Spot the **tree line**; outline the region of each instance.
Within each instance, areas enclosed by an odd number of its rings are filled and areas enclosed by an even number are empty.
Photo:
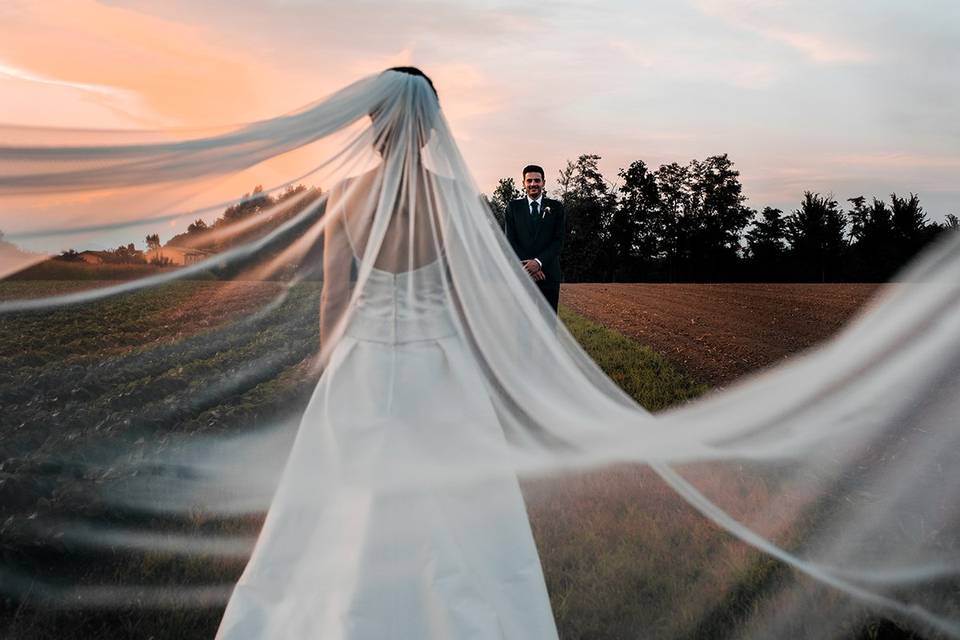
[[[597,166],[601,156],[586,154],[568,162],[558,175],[556,197],[565,203],[567,231],[562,257],[566,282],[715,282],[730,281],[789,282],[886,281],[943,232],[960,227],[957,215],[948,215],[943,223],[929,221],[917,195],[890,195],[889,201],[857,195],[842,205],[832,196],[806,191],[797,207],[789,213],[767,206],[758,211],[746,206],[740,176],[727,154],[663,165],[652,171],[641,159],[618,171],[615,183],[605,179]],[[217,252],[260,236],[291,218],[322,195],[321,189],[298,185],[272,197],[259,186],[228,208],[210,225],[200,218],[166,244]],[[502,178],[487,202],[501,226],[508,202],[523,195],[512,178]],[[147,262],[145,254],[130,244],[98,253],[105,262],[127,264]],[[270,219],[237,233],[219,234],[214,232],[266,212]],[[158,233],[145,237],[149,250],[161,247]],[[57,259],[81,260],[79,252],[67,249]]]
[[[168,265],[172,261],[162,256],[162,247],[167,246],[198,249],[211,253],[223,251],[231,247],[259,237],[296,215],[321,196],[320,189],[299,184],[289,187],[275,196],[265,193],[262,185],[257,185],[252,192],[245,193],[236,204],[228,206],[212,224],[207,224],[201,217],[189,224],[187,231],[173,236],[165,244],[158,233],[146,234],[144,241],[148,251],[154,254],[148,263],[160,266]],[[133,242],[115,249],[94,251],[105,263],[118,264],[147,264],[147,257],[143,251],[136,249]],[[245,231],[228,234],[218,234],[214,232],[261,214],[270,214],[269,218]],[[83,260],[82,252],[67,248],[54,259],[79,262]],[[302,195],[295,203],[291,199]],[[4,235],[0,231],[0,246]]]
[[[143,251],[137,249],[132,242],[125,245],[120,245],[115,249],[99,250],[94,252],[104,263],[111,264],[146,264],[146,259]],[[83,253],[73,249],[68,249],[61,252],[55,259],[70,262],[83,262]]]
[[[558,175],[556,198],[563,201],[567,217],[567,232],[562,258],[565,281],[576,282],[712,282],[731,281],[790,282],[885,281],[939,235],[960,225],[956,215],[948,215],[943,223],[929,221],[917,195],[901,196],[891,193],[889,201],[861,196],[849,198],[845,207],[832,196],[807,191],[792,213],[768,206],[759,211],[746,206],[738,171],[726,153],[686,164],[670,163],[651,170],[641,159],[618,171],[616,183],[606,180],[597,166],[601,156],[586,154],[567,164]],[[508,201],[524,196],[512,178],[501,178],[488,203],[501,226]]]
[[[319,188],[299,184],[295,186],[288,185],[283,192],[274,196],[264,192],[263,185],[257,185],[251,193],[245,193],[236,204],[228,206],[214,222],[208,225],[204,220],[199,218],[189,225],[186,232],[173,236],[166,245],[188,248],[202,249],[211,252],[219,252],[262,236],[298,214],[323,194]],[[270,216],[244,232],[223,234],[212,233],[262,214]]]

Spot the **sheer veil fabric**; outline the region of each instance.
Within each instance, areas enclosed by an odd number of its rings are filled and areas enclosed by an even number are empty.
[[[188,492],[180,482],[164,487],[165,509],[270,510],[243,578],[233,593],[219,633],[223,638],[550,638],[557,633],[517,477],[565,477],[618,464],[650,468],[706,519],[770,556],[797,576],[731,631],[734,637],[827,637],[865,609],[926,636],[960,637],[960,500],[960,238],[954,234],[922,256],[863,315],[827,344],[721,392],[656,415],[646,412],[604,375],[552,314],[519,267],[462,159],[433,89],[421,76],[389,71],[359,81],[301,110],[269,120],[204,132],[75,131],[4,127],[0,149],[0,203],[11,241],[29,243],[121,230],[220,210],[229,203],[214,186],[270,162],[285,176],[263,192],[270,194],[304,181],[329,187],[276,200],[272,226],[257,229],[257,219],[210,232],[231,243],[201,262],[122,283],[0,299],[0,318],[52,313],[135,292],[150,297],[172,282],[214,273],[225,279],[283,282],[272,299],[252,315],[281,307],[304,282],[319,280],[319,339],[308,362],[321,374],[302,415],[281,476],[248,474],[237,451],[260,446],[249,434],[216,433],[221,458],[201,463],[182,448],[168,463],[199,470]],[[767,500],[759,501],[724,487],[733,473],[762,482]],[[0,255],[0,275],[14,274],[40,259],[21,252]],[[193,486],[208,482],[245,499],[228,501]],[[813,588],[825,594],[815,617],[802,594]],[[268,366],[266,358],[250,356],[249,371]],[[11,440],[15,455],[39,445]],[[7,585],[23,584],[10,569]]]

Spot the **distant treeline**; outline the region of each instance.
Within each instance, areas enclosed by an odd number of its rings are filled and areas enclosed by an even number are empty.
[[[207,256],[262,237],[297,215],[321,196],[321,190],[301,184],[289,187],[275,196],[265,192],[260,185],[231,205],[210,225],[200,218],[189,225],[187,231],[174,236],[164,244],[157,232],[145,236],[146,253],[131,243],[107,250],[64,250],[58,255],[47,258],[26,252],[4,238],[0,230],[0,259],[6,251],[16,260],[42,257],[39,261],[8,277],[14,279],[123,280],[148,276],[161,268],[181,265],[162,255],[164,249],[173,247],[198,253],[197,262]],[[265,262],[283,251],[280,241],[264,248],[254,257],[235,261],[212,271],[194,276],[202,279],[210,277],[231,278],[254,261]],[[282,268],[266,276],[270,279],[286,277],[299,266],[284,264]],[[319,263],[316,248],[303,259]]]
[[[559,172],[555,196],[564,202],[567,215],[567,233],[562,258],[566,282],[720,282],[724,281],[787,282],[885,282],[938,235],[959,227],[957,215],[948,215],[943,223],[929,222],[917,195],[891,194],[888,201],[860,196],[849,198],[845,208],[830,195],[805,192],[797,208],[789,213],[768,206],[758,212],[746,206],[738,171],[726,154],[691,161],[685,166],[672,162],[652,171],[640,160],[619,171],[616,183],[607,182],[597,167],[600,155],[582,155]],[[185,231],[165,244],[213,254],[262,236],[298,214],[322,196],[319,188],[296,185],[273,197],[259,186],[224,211],[212,225],[199,218]],[[12,277],[53,277],[50,269],[57,264],[90,262],[83,254],[96,254],[103,264],[86,267],[122,269],[117,273],[133,278],[134,267],[147,267],[148,257],[131,243],[113,250],[79,252],[72,249]],[[488,203],[501,224],[508,201],[523,196],[512,178],[502,178]],[[256,260],[281,253],[286,242],[322,213],[322,206],[311,217],[261,251]],[[215,272],[213,277],[230,277],[247,265],[245,261]],[[23,253],[18,247],[4,240],[0,231],[0,252]],[[299,262],[319,262],[320,242]],[[146,237],[147,248],[155,250],[162,246],[158,233]],[[301,269],[303,264],[284,267],[284,273]],[[233,225],[262,215],[251,225]],[[155,257],[149,266],[162,266]]]
[[[567,235],[562,256],[564,279],[571,282],[632,281],[673,282],[718,282],[723,281],[792,282],[885,281],[946,229],[958,229],[957,215],[947,215],[945,223],[929,222],[917,195],[901,196],[891,193],[889,201],[861,196],[849,198],[845,208],[832,196],[806,191],[797,208],[789,213],[766,206],[759,212],[746,206],[738,171],[726,154],[691,161],[685,166],[672,162],[652,171],[640,159],[618,173],[618,182],[610,184],[598,170],[599,155],[582,155],[559,172],[557,192],[550,195],[564,201],[567,218]],[[488,202],[501,224],[507,201],[523,196],[512,178],[502,178]]]
[[[295,187],[290,185],[281,193],[275,196],[265,193],[262,185],[257,185],[251,193],[245,193],[236,204],[230,205],[210,226],[200,217],[189,225],[187,231],[176,235],[164,244],[158,233],[148,234],[145,238],[145,245],[149,251],[156,251],[164,246],[190,248],[215,253],[260,237],[294,216],[315,201],[321,194],[320,190],[300,184]],[[79,252],[72,248],[64,251],[55,259],[67,261],[83,261],[85,253],[97,255],[104,263],[117,264],[144,264],[148,262],[144,252],[136,249],[133,242],[113,250]],[[263,221],[237,233],[215,233],[259,214],[269,214]],[[149,261],[153,265],[164,266],[162,259],[154,258]],[[303,194],[296,202],[292,199]]]
[[[275,196],[265,192],[262,185],[257,185],[251,193],[245,193],[238,203],[229,206],[223,212],[210,226],[202,219],[198,219],[189,225],[187,231],[173,237],[167,242],[167,246],[187,247],[206,250],[212,252],[219,252],[261,237],[298,214],[320,197],[322,193],[320,189],[299,184],[295,186],[287,186],[283,192]],[[221,234],[216,232],[261,214],[267,214],[263,221],[249,227],[238,233],[227,233]],[[146,237],[148,246],[152,246],[150,241],[159,242],[159,238],[155,235]]]

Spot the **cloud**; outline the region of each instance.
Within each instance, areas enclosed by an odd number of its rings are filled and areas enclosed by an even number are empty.
[[[796,24],[817,24],[819,7],[804,5],[794,12],[788,3],[773,1],[729,0],[695,0],[695,5],[706,14],[737,28],[748,31],[768,40],[786,45],[815,63],[828,64],[862,63],[875,59],[877,55],[860,45],[850,42],[845,38],[837,38],[835,33],[819,33],[813,29],[796,28]]]
[[[28,70],[9,65],[0,60],[0,74],[9,77],[30,82],[35,82],[43,84],[47,84],[118,97],[126,97],[130,95],[130,92],[124,91],[108,85],[90,84],[65,81],[47,77],[33,73]]]
[[[170,123],[144,103],[139,94],[107,85],[73,82],[38,74],[0,61],[0,90],[5,98],[0,104],[0,122],[7,124],[75,126],[98,128],[154,128],[166,125]]]
[[[139,95],[141,108],[162,120],[162,124],[218,124],[243,120],[290,108],[269,89],[294,78],[245,52],[242,48],[213,45],[209,31],[204,27],[179,23],[88,0],[47,0],[31,2],[13,0],[0,7],[0,56],[18,78],[99,94],[105,100],[117,100],[125,109],[132,106],[128,96]]]
[[[744,89],[762,89],[772,86],[781,76],[778,66],[770,61],[757,60],[730,54],[704,55],[700,52],[687,50],[679,47],[666,50],[658,46],[619,38],[610,41],[608,45],[623,59],[624,63],[636,65],[643,69],[649,74],[656,74],[674,81],[680,80],[718,83]]]

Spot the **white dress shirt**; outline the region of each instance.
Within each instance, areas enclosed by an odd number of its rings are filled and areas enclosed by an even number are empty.
[[[538,204],[538,211],[542,212],[542,201],[543,197],[542,194],[535,200],[531,199],[528,195],[526,198],[528,203],[528,213],[532,215],[533,210],[532,207],[532,203],[535,202]],[[534,259],[542,269],[542,262],[538,258],[534,258]]]

